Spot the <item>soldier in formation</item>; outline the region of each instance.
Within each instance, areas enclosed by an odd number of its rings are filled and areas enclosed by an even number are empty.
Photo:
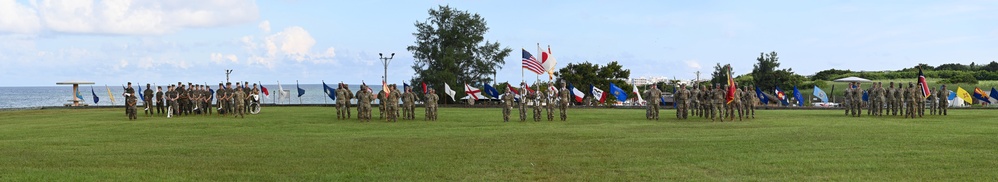
[[[915,108],[917,114],[920,118],[924,116],[925,109],[925,105],[926,97],[923,93],[921,89],[923,87],[922,83],[917,83],[917,87],[914,90],[914,92],[917,97],[914,97],[915,103],[916,101]]]
[[[928,106],[930,111],[930,115],[936,115],[936,111],[938,110],[938,102],[936,94],[929,94],[926,98],[927,103],[928,101]],[[930,93],[935,93],[938,91],[934,88],[931,88]]]
[[[242,87],[237,87],[235,91],[234,90],[235,94],[234,93],[232,99],[234,100],[235,104],[233,116],[236,117],[244,118],[244,114],[245,100],[246,95]],[[238,81],[237,84],[238,86]]]
[[[677,111],[677,118],[680,119],[687,119],[688,113],[690,91],[687,90],[685,84],[682,84],[679,90],[677,90],[674,99]]]
[[[379,103],[379,119],[385,119],[387,106],[388,105],[387,100],[388,93],[386,92],[390,90],[382,90],[377,94],[377,98]]]
[[[712,107],[711,110],[711,119],[712,121],[716,119],[723,121],[724,117],[725,97],[726,92],[721,88],[720,84],[715,84],[715,87],[711,94],[711,103]]]
[[[937,94],[938,101],[939,103],[938,105],[939,109],[938,114],[943,115],[947,115],[947,110],[949,103],[948,98],[950,94],[950,91],[946,89],[946,85],[942,85],[939,91],[937,92],[932,92]]]
[[[412,90],[411,87],[405,87],[405,92],[402,97],[403,105],[403,119],[408,120],[414,120],[414,114],[416,95]]]
[[[136,109],[137,99],[138,99],[135,95],[135,91],[132,87],[132,86],[131,82],[128,82],[123,94],[123,98],[124,96],[126,100],[126,116],[127,114],[129,120],[137,120],[137,113]]]
[[[558,94],[559,95],[556,90],[545,89],[543,94],[545,98],[543,101],[545,103],[545,107],[547,112],[547,120],[549,121],[553,121],[554,117],[554,109],[557,102],[556,103]]]
[[[894,101],[898,100],[894,97],[894,93],[897,92],[897,88],[894,88],[894,82],[890,82],[890,86],[885,89],[884,90],[884,100],[887,104],[887,108],[884,109],[885,114],[883,115],[890,115],[897,116],[897,102]]]
[[[397,89],[397,85],[393,84],[391,84],[389,88],[390,90],[388,98],[388,102],[389,104],[387,107],[389,117],[392,122],[397,122],[400,113],[399,108],[399,103],[398,103],[402,96],[401,92]]]
[[[336,102],[335,108],[336,106],[337,119],[348,119],[345,111],[347,102],[348,102],[347,97],[344,95],[349,94],[344,88],[344,84],[343,83],[339,83],[337,89],[335,90]]]
[[[357,111],[358,109],[358,119],[361,121],[365,121],[370,122],[372,114],[370,113],[372,112],[371,107],[371,103],[374,97],[372,93],[368,89],[368,85],[361,85],[360,90],[356,92],[356,97],[358,104]]]
[[[164,100],[164,94],[163,90],[161,86],[157,86],[157,90],[155,94],[155,98],[156,100],[154,101],[156,106],[156,114],[159,115],[163,114],[165,113]]]
[[[147,84],[146,88],[143,92],[143,104],[144,112],[146,116],[150,116],[154,114],[154,109],[152,108],[153,104],[152,100],[154,96],[154,93],[151,88],[151,84]]]
[[[743,86],[742,93],[742,107],[744,111],[745,117],[747,119],[749,118],[754,119],[754,103],[755,105],[757,99],[756,98],[753,94],[749,88],[752,88],[749,86]]]
[[[648,86],[650,87],[649,88],[647,96],[647,103],[648,111],[646,117],[647,119],[652,120],[652,119],[657,120],[659,119],[659,108],[661,100],[659,99],[662,97],[662,93],[657,87],[657,85],[653,84]]]
[[[430,88],[427,93],[424,100],[425,100],[425,111],[426,109],[425,120],[427,120],[436,121],[437,117],[437,103],[439,100],[439,96],[437,95],[436,94],[434,89]]]
[[[504,122],[508,122],[513,105],[514,101],[514,97],[513,94],[509,88],[507,88],[505,94],[501,97],[503,102],[503,106],[502,110],[503,120]]]
[[[532,101],[533,105],[532,104],[533,112],[533,118],[535,122],[539,122],[541,120],[542,110],[541,98],[539,93],[537,92],[528,92],[526,96],[527,100]]]
[[[688,103],[687,108],[692,108],[692,110],[689,110],[690,115],[695,116],[698,114],[699,100],[697,96],[699,93],[699,85],[696,85],[691,87],[692,88],[686,98]]]
[[[874,115],[879,116],[883,116],[884,108],[886,104],[885,100],[887,91],[882,87],[882,82],[878,82],[876,85],[876,89],[874,91],[873,98],[875,99],[874,106]]]
[[[906,111],[905,114],[905,118],[914,118],[917,114],[916,108],[917,106],[917,97],[921,97],[917,95],[917,94],[915,86],[913,83],[909,82],[909,86],[905,93],[906,93],[905,98],[906,103],[905,107]]]
[[[739,121],[742,121],[743,117],[743,113],[741,99],[741,94],[742,96],[741,90],[735,88],[734,92],[733,97],[731,102],[726,103],[727,108],[726,112],[730,118],[729,121],[733,121],[736,113],[737,113]]]

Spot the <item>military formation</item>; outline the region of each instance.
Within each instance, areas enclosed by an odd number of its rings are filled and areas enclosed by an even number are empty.
[[[692,88],[688,88],[685,84],[681,84],[673,96],[675,104],[676,114],[676,118],[685,120],[691,117],[697,117],[714,121],[734,121],[736,117],[740,121],[747,119],[755,119],[754,107],[760,101],[755,94],[750,90],[751,86],[744,86],[741,88],[735,88],[731,102],[727,100],[727,85],[714,84],[712,90],[710,86],[705,87],[698,84]],[[661,97],[661,92],[655,85],[650,85],[648,89],[644,92],[645,98],[650,98],[648,102],[646,118],[650,120],[658,120],[658,105],[660,104],[657,98]]]
[[[499,97],[501,102],[503,121],[508,122],[515,107],[518,111],[520,122],[527,121],[528,112],[528,108],[532,109],[532,115],[534,122],[543,121],[544,111],[547,111],[547,121],[553,121],[556,107],[559,111],[561,121],[567,121],[567,110],[569,103],[570,95],[563,80],[560,84],[560,89],[539,89],[535,91],[526,90],[528,86],[525,82],[521,82],[520,88],[506,88],[505,93]],[[517,89],[515,93],[512,89]],[[517,100],[518,97],[524,99]]]
[[[947,115],[949,90],[946,89],[944,84],[940,90],[931,89],[928,95],[923,94],[921,84],[909,82],[906,87],[903,83],[898,83],[890,82],[887,88],[883,87],[882,82],[873,83],[871,87],[863,91],[862,84],[855,82],[851,82],[844,92],[844,101],[842,105],[845,110],[845,115],[855,117],[862,117],[862,109],[866,108],[868,116],[901,116],[904,118],[919,118],[924,117],[926,108],[930,110],[929,115]],[[864,92],[867,98],[863,99]]]
[[[240,83],[236,82],[234,86],[231,82],[218,84],[217,90],[213,89],[208,85],[204,85],[189,83],[185,85],[181,81],[176,84],[168,85],[165,91],[162,86],[157,86],[155,91],[152,90],[153,86],[146,83],[146,89],[142,91],[143,98],[138,98],[135,93],[130,81],[123,94],[126,100],[126,114],[131,121],[137,119],[137,103],[138,99],[142,99],[143,103],[142,107],[146,116],[164,116],[170,118],[177,116],[199,115],[204,116],[214,115],[217,110],[218,116],[230,116],[242,118],[251,110],[250,104],[258,101],[252,96],[259,94],[258,85],[254,83],[252,86],[247,82]]]
[[[356,101],[357,109],[357,119],[363,122],[370,122],[373,116],[372,103],[376,98],[379,103],[379,118],[389,122],[398,122],[400,115],[402,120],[415,120],[415,106],[419,96],[408,86],[404,88],[404,92],[398,89],[397,84],[390,84],[376,94],[372,92],[371,88],[365,84],[362,84],[360,90],[355,93],[349,90],[349,85],[340,83],[335,91],[336,97],[336,101],[337,119],[343,120],[352,118],[352,113],[350,109],[352,102]],[[439,97],[433,89],[428,89],[426,94],[423,97],[425,109],[424,120],[429,121],[435,121],[437,118],[437,104]]]

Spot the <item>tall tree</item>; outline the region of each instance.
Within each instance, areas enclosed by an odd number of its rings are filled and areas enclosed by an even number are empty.
[[[727,84],[728,72],[728,67],[730,67],[730,64],[728,64],[722,65],[718,62],[714,68],[714,72],[712,72],[712,78],[710,82],[713,86],[713,84],[718,84],[723,85]],[[731,74],[734,74],[733,70]]]
[[[767,54],[761,52],[760,55],[757,59],[758,63],[753,66],[753,71],[751,74],[756,85],[762,89],[772,89],[777,86],[781,87],[783,89],[788,89],[802,84],[806,77],[793,73],[792,68],[784,69],[778,69],[780,65],[778,54],[774,51]]]
[[[445,5],[437,8],[428,10],[429,17],[424,21],[414,23],[418,32],[412,33],[416,38],[415,45],[408,46],[407,50],[413,53],[414,61],[412,66],[417,77],[412,79],[412,83],[419,83],[424,82],[439,90],[443,90],[443,83],[447,83],[460,93],[464,84],[479,85],[483,83],[490,83],[494,80],[490,78],[505,64],[504,60],[513,50],[502,46],[497,41],[491,42],[485,40],[484,35],[489,29],[484,18],[477,14],[458,10]],[[442,91],[436,93],[443,95]]]

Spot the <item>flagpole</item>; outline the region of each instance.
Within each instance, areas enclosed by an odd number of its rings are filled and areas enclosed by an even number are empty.
[[[327,95],[325,98],[324,96],[324,105],[327,104],[328,95],[329,94],[325,84],[324,81],[325,80],[322,80],[324,93],[328,94]]]

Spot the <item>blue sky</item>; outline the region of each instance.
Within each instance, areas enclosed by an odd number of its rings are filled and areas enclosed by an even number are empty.
[[[560,66],[586,61],[601,64],[617,60],[636,77],[662,76],[692,79],[697,69],[708,75],[715,63],[732,64],[737,75],[749,72],[760,52],[778,51],[783,68],[792,68],[797,73],[807,75],[829,68],[859,70],[894,70],[922,63],[937,65],[945,63],[988,63],[998,57],[998,11],[997,1],[623,1],[278,1],[214,0],[142,1],[117,0],[95,1],[26,1],[0,0],[0,73],[3,77],[0,86],[47,86],[59,81],[84,80],[116,86],[128,81],[142,83],[208,82],[214,84],[225,79],[224,69],[233,69],[232,80],[271,83],[293,83],[296,79],[303,83],[337,82],[358,83],[362,81],[377,83],[383,73],[377,54],[395,52],[396,56],[389,67],[389,82],[400,82],[413,76],[411,54],[404,48],[413,44],[414,22],[427,19],[427,10],[442,4],[480,14],[487,20],[491,30],[485,38],[515,49],[498,75],[500,81],[520,80],[520,47],[536,54],[537,45],[550,46]]]

